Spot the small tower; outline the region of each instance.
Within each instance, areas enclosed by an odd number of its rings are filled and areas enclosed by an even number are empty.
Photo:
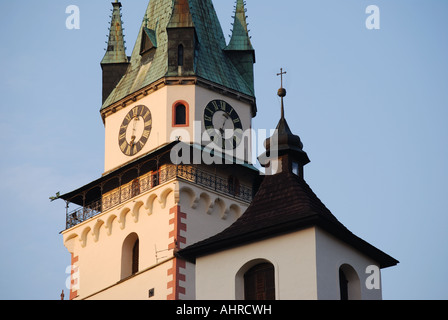
[[[248,85],[254,90],[254,63],[256,62],[255,55],[255,51],[251,43],[249,33],[244,0],[237,0],[235,10],[233,27],[231,39],[229,45],[224,50],[233,63],[237,68]]]
[[[287,95],[282,85],[278,95],[282,98],[282,115],[276,132],[266,143],[269,162],[279,164],[278,169],[268,172],[249,207],[241,217],[228,228],[212,237],[182,249],[176,255],[196,264],[196,299],[223,300],[369,300],[382,299],[380,269],[396,265],[398,261],[350,232],[330,211],[320,200],[303,178],[303,166],[309,162],[299,137],[291,133],[284,115],[283,98]]]
[[[103,73],[103,88],[102,101],[104,102],[125,73],[129,65],[128,58],[126,54],[121,15],[121,10],[122,4],[117,0],[111,4],[113,5],[112,13],[110,31],[105,55],[101,62],[101,65]]]
[[[304,177],[304,166],[310,162],[307,153],[303,149],[303,144],[299,136],[293,134],[285,118],[284,103],[284,98],[286,95],[286,91],[283,87],[283,75],[287,73],[282,71],[277,75],[281,76],[281,87],[278,91],[278,95],[281,99],[281,117],[275,131],[274,135],[266,140],[265,143],[266,152],[259,157],[260,164],[265,167],[268,175],[270,175],[284,171],[291,171],[302,178]]]

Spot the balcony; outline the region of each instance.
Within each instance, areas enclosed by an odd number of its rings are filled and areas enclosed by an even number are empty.
[[[247,203],[251,203],[253,196],[253,188],[239,184],[238,180],[231,177],[225,178],[209,172],[200,169],[196,167],[183,165],[178,166],[172,165],[167,165],[156,171],[152,171],[140,176],[128,183],[121,185],[109,192],[102,194],[98,199],[69,212],[67,205],[66,224],[66,229],[69,229],[102,213],[128,201],[158,186],[173,180],[178,179],[190,182],[205,188]]]

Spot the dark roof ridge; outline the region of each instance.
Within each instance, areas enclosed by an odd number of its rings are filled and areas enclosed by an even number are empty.
[[[229,227],[220,233],[183,249],[178,252],[179,256],[193,262],[196,257],[249,243],[300,230],[313,226],[317,226],[360,251],[377,260],[382,268],[396,265],[398,261],[358,237],[348,230],[330,211],[315,194],[305,180],[289,171],[270,176],[266,176],[251,204],[243,215]],[[269,200],[275,202],[271,208],[268,204]],[[292,197],[289,203],[283,200],[288,197]],[[288,185],[281,184],[281,181]]]
[[[291,227],[298,222],[302,223],[307,222],[316,222],[319,217],[332,223],[338,224],[342,227],[345,228],[330,212],[301,177],[295,175],[289,171],[288,171],[265,177],[260,187],[251,204],[244,214],[233,224],[222,232],[190,247],[201,246],[208,243],[220,242],[233,237],[239,238],[241,237],[245,238],[250,234],[265,235],[267,230],[279,230],[285,227]],[[269,206],[270,201],[276,202],[274,206]],[[290,196],[290,201],[284,201]]]

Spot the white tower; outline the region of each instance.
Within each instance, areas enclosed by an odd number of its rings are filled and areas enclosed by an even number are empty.
[[[101,114],[105,129],[105,167],[103,175],[99,179],[60,197],[67,202],[67,225],[62,234],[65,245],[72,256],[73,273],[70,299],[192,299],[196,298],[194,265],[176,256],[178,250],[222,231],[240,217],[252,200],[258,171],[248,162],[250,153],[240,155],[235,152],[240,145],[250,150],[250,135],[244,136],[243,132],[251,128],[253,118],[256,114],[253,74],[255,55],[249,39],[243,2],[238,0],[232,41],[227,46],[211,0],[150,0],[131,57],[125,55],[121,16],[121,3],[114,2],[108,47],[101,65],[103,72],[103,103]],[[212,162],[205,163],[204,155]]]

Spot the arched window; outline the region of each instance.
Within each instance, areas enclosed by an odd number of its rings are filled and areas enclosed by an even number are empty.
[[[339,277],[340,299],[343,300],[361,300],[361,289],[359,277],[353,267],[347,264],[343,264],[339,269]]]
[[[139,239],[137,238],[134,244],[132,251],[132,275],[136,274],[139,270]]]
[[[135,274],[139,271],[139,239],[137,233],[132,233],[123,241],[122,252],[121,278],[124,279]]]
[[[173,127],[185,127],[189,126],[189,109],[188,104],[184,101],[177,101],[177,102],[173,104]]]
[[[178,66],[183,66],[184,64],[184,48],[182,44],[181,43],[178,47]]]
[[[175,111],[175,125],[185,125],[186,123],[186,109],[185,105],[181,104],[180,104],[176,106]]]
[[[346,276],[341,267],[339,270],[339,275],[340,293],[340,300],[348,300],[348,281]]]
[[[275,300],[275,279],[274,266],[270,263],[261,263],[256,265],[247,271],[244,275],[244,290],[245,300]]]

